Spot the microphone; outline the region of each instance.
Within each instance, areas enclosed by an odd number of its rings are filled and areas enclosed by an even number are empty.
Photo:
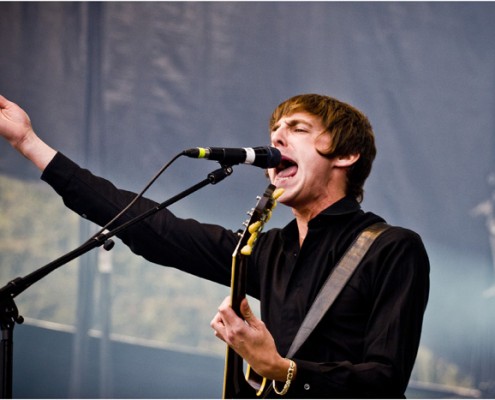
[[[229,165],[240,164],[240,163],[249,164],[262,168],[273,168],[279,165],[281,161],[281,154],[279,150],[273,147],[235,148],[224,148],[210,147],[206,148],[196,147],[184,151],[183,154],[192,158],[203,158],[218,161],[221,163]]]

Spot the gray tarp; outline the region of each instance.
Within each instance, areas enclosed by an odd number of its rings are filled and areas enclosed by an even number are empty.
[[[486,179],[495,169],[495,23],[495,3],[403,2],[182,2],[34,3],[0,3],[0,93],[21,104],[29,113],[40,136],[71,157],[128,188],[138,191],[163,163],[183,149],[198,146],[251,146],[268,144],[267,123],[270,112],[281,101],[294,94],[312,92],[329,94],[361,108],[370,118],[376,133],[379,152],[366,192],[364,207],[385,216],[390,222],[417,230],[423,237],[432,257],[432,296],[425,329],[424,342],[443,351],[445,330],[459,325],[472,327],[449,342],[452,357],[463,360],[461,348],[489,355],[494,350],[478,349],[473,342],[478,321],[493,316],[493,301],[479,299],[481,292],[493,283],[489,243],[483,214],[475,218],[469,211],[490,197],[493,188]],[[266,185],[261,170],[239,165],[233,176],[176,207],[177,211],[199,219],[236,225],[240,215]],[[201,179],[215,166],[204,161],[181,161],[154,189],[159,198],[175,194],[178,190]],[[29,179],[37,179],[39,174],[4,143],[0,143],[0,172]],[[495,376],[494,369],[471,357],[472,369],[484,365],[482,375]]]

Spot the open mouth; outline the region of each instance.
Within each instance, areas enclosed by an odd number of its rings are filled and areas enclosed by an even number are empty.
[[[276,174],[277,178],[288,178],[293,176],[297,173],[298,167],[297,163],[291,159],[288,158],[284,156],[282,156],[282,158],[281,162],[276,168]]]

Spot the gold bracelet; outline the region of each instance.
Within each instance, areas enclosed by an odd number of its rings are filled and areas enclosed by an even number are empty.
[[[272,384],[274,390],[276,394],[283,396],[287,393],[290,387],[294,374],[296,364],[293,360],[289,360],[290,364],[288,369],[286,381],[284,386],[282,390],[278,392],[276,385],[276,381],[273,381]]]

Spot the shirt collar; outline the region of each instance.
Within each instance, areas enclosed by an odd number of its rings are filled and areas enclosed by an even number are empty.
[[[345,214],[353,213],[361,209],[360,205],[354,197],[350,196],[346,196],[331,205],[320,213],[319,215],[330,216],[344,215]]]
[[[353,196],[347,196],[334,203],[324,210],[310,221],[309,224],[315,226],[314,224],[318,224],[322,219],[326,219],[330,217],[341,216],[357,212],[361,210],[361,207],[359,203]],[[297,231],[297,226],[294,218],[288,225],[283,228],[283,237],[288,238],[293,233]]]

